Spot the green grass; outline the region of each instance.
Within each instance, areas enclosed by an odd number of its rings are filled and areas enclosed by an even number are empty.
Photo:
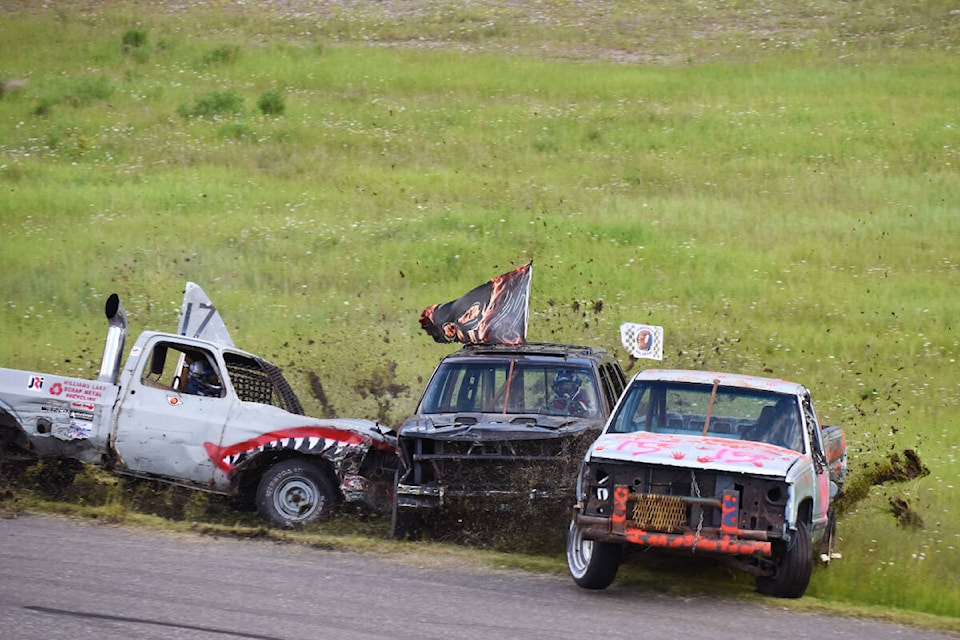
[[[903,3],[769,2],[624,3],[387,2],[350,4],[231,4],[176,10],[162,3],[123,3],[93,10],[75,2],[44,10],[31,3],[6,3],[0,11],[0,87],[0,144],[0,329],[0,365],[95,378],[105,334],[101,305],[111,291],[121,294],[133,330],[176,328],[183,282],[195,280],[215,299],[237,344],[281,364],[311,414],[326,410],[309,386],[314,373],[339,416],[403,418],[445,347],[433,343],[416,322],[423,307],[452,299],[493,276],[534,259],[529,338],[603,345],[637,369],[618,343],[618,326],[629,320],[665,326],[665,366],[722,369],[792,378],[812,388],[823,421],[845,427],[852,478],[864,477],[892,453],[915,449],[930,473],[916,480],[873,486],[840,517],[841,559],[814,574],[809,594],[818,602],[960,618],[960,502],[956,499],[960,382],[958,359],[960,196],[960,20],[948,2]],[[408,390],[385,400],[357,392],[391,375]],[[905,500],[923,522],[920,528],[901,525],[891,512],[890,499]],[[280,113],[262,109],[263,96],[282,99]]]

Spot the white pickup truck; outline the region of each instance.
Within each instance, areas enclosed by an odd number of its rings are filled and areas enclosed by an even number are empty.
[[[587,589],[605,589],[616,578],[625,544],[681,554],[713,555],[755,576],[758,590],[765,595],[796,598],[802,596],[810,581],[816,545],[827,560],[832,556],[836,523],[831,501],[841,491],[846,472],[846,445],[842,429],[820,425],[808,390],[800,384],[774,379],[713,372],[678,370],[648,370],[636,374],[622,395],[613,414],[583,460],[577,490],[578,498],[568,536],[567,551],[569,570],[576,584]]]
[[[179,334],[144,331],[131,348],[124,368],[120,368],[127,327],[126,314],[116,293],[106,301],[107,337],[98,380],[86,380],[32,371],[0,368],[0,458],[23,460],[54,455],[105,466],[117,473],[158,480],[218,494],[254,497],[260,514],[268,522],[284,528],[328,517],[342,501],[365,503],[384,511],[392,505],[393,480],[398,463],[395,434],[373,421],[357,419],[318,419],[304,416],[300,402],[278,368],[268,361],[235,348],[216,309],[197,284],[187,283]]]

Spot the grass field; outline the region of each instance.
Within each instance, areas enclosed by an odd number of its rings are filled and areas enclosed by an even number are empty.
[[[395,424],[410,410],[436,361],[453,347],[434,344],[416,321],[423,307],[450,300],[500,273],[534,259],[529,339],[605,345],[633,371],[645,366],[721,369],[789,378],[810,386],[824,422],[843,425],[848,437],[853,495],[840,520],[842,559],[814,573],[808,600],[960,618],[959,367],[960,267],[960,10],[949,2],[649,2],[379,1],[240,3],[22,1],[0,7],[0,328],[0,365],[96,378],[105,330],[101,307],[109,292],[121,294],[132,329],[175,329],[185,280],[197,281],[217,303],[238,345],[281,364],[311,414],[377,418]],[[627,321],[663,325],[667,336],[664,361],[631,362],[619,344],[618,326]],[[919,476],[898,474],[910,451],[917,455]]]

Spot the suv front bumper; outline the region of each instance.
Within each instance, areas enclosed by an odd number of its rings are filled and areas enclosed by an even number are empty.
[[[482,489],[468,490],[450,490],[442,485],[421,485],[399,484],[395,487],[397,507],[404,509],[435,509],[443,507],[446,501],[457,499],[480,499],[492,501],[504,500],[503,501],[520,499],[532,501],[549,499],[558,497],[558,492],[539,489],[533,489],[525,491],[497,490],[493,489],[487,490]],[[572,493],[572,487],[561,494],[565,495]]]

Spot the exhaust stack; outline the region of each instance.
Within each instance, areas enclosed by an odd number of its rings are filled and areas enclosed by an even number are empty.
[[[114,293],[109,296],[106,302],[105,311],[108,322],[108,328],[98,381],[116,384],[118,379],[122,353],[125,343],[127,325],[126,314],[118,295]]]

